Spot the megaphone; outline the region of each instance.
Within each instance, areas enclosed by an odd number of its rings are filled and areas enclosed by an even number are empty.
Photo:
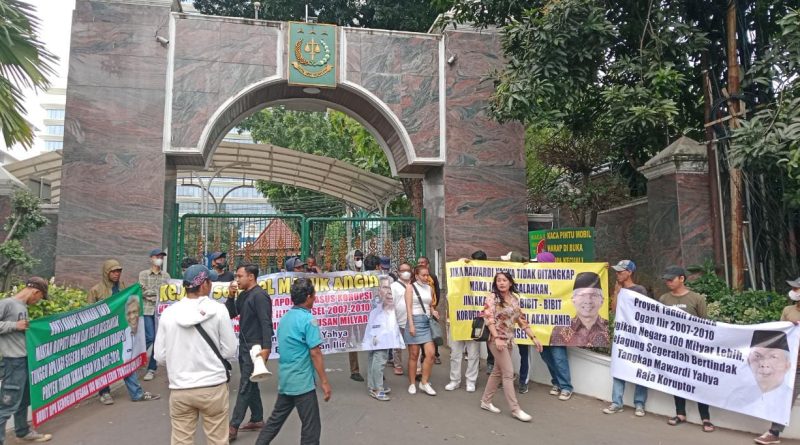
[[[259,355],[262,349],[260,345],[254,345],[250,351],[250,355],[252,360],[254,364],[254,370],[249,378],[251,382],[258,382],[266,380],[266,379],[273,374],[267,369],[266,364],[262,357]]]

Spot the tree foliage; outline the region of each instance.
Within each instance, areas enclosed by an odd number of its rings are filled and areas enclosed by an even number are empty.
[[[23,243],[29,236],[40,228],[47,224],[48,220],[42,213],[40,209],[41,202],[38,198],[26,191],[21,190],[16,192],[12,200],[12,211],[3,228],[6,233],[5,239],[0,246],[0,256],[3,260],[0,264],[0,285],[3,290],[7,290],[12,282],[13,274],[18,270],[30,270],[38,261],[25,250]]]

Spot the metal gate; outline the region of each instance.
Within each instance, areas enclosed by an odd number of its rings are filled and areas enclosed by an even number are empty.
[[[357,249],[365,255],[389,256],[395,265],[402,261],[414,261],[425,252],[425,228],[421,220],[413,217],[361,218],[306,218],[302,215],[292,214],[185,214],[178,220],[173,251],[170,257],[170,273],[179,277],[181,273],[180,263],[186,258],[191,258],[202,264],[209,264],[209,256],[214,252],[226,252],[230,269],[243,262],[257,263],[263,274],[283,270],[287,257],[314,255],[319,265],[326,271],[347,270],[347,253]]]

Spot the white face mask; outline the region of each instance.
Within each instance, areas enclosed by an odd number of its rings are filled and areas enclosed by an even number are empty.
[[[411,276],[411,272],[407,271],[404,271],[399,273],[399,277],[403,280],[406,281],[410,280]]]
[[[355,264],[355,267],[360,268],[363,266],[363,261],[361,260],[356,260],[354,264]]]
[[[800,292],[796,292],[795,290],[790,290],[788,294],[789,298],[794,301],[800,301]]]
[[[163,265],[163,259],[161,258],[157,258],[152,260],[153,265],[160,267]]]

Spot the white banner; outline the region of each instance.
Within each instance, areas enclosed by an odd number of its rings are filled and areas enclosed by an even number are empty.
[[[800,337],[800,328],[788,322],[774,322],[755,325],[730,325],[696,317],[676,308],[663,305],[652,299],[624,288],[619,293],[612,346],[611,374],[617,378],[691,400],[787,425],[789,421]]]

